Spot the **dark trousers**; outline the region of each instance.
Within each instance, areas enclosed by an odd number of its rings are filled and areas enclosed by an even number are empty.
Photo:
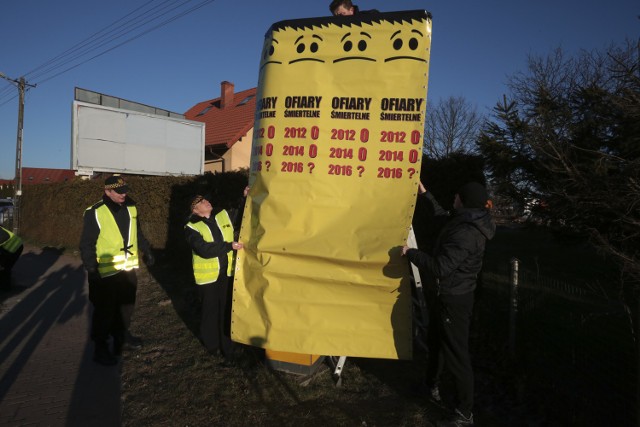
[[[103,278],[90,276],[89,281],[89,298],[94,308],[92,320],[91,337],[97,344],[105,344],[110,336],[123,343],[126,329],[121,309],[121,305],[131,305],[135,304],[137,285],[137,277],[135,271],[131,271],[123,271],[111,276]]]
[[[230,338],[231,294],[228,277],[219,277],[217,281],[212,283],[201,285],[197,285],[202,304],[201,311],[200,337],[206,349],[212,353],[218,350],[225,356],[230,356],[235,346]]]
[[[426,379],[428,384],[438,384],[443,368],[446,368],[453,377],[458,400],[457,408],[466,414],[473,409],[474,378],[469,351],[469,333],[474,301],[474,292],[460,295],[438,295],[435,307],[435,327],[430,329],[430,336],[429,341],[430,345]]]
[[[0,254],[0,288],[9,289],[11,282],[11,277],[12,269],[15,264],[22,253],[23,249],[22,244],[15,253],[10,253],[6,251],[2,251]]]

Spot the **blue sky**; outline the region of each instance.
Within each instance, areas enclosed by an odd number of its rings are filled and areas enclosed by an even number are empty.
[[[237,91],[255,87],[264,33],[277,21],[328,15],[328,1],[186,0],[111,0],[107,2],[87,0],[4,0],[0,6],[0,72],[11,78],[23,76],[36,87],[26,93],[22,161],[23,167],[70,168],[71,110],[75,86],[182,113],[198,102],[220,96],[220,81],[232,81]],[[354,2],[362,9],[374,8],[381,11],[426,10],[433,14],[433,27],[428,99],[431,104],[450,96],[463,96],[482,113],[488,112],[506,91],[506,76],[525,69],[528,54],[546,55],[559,46],[570,54],[582,49],[604,49],[608,44],[640,39],[640,3],[636,0],[555,0],[526,1],[522,0],[437,0],[429,2],[405,0],[384,1],[362,0]],[[170,17],[200,4],[204,6],[134,40],[52,78],[56,74],[154,26],[149,25],[54,70],[39,67],[139,8],[177,6],[184,1],[185,5],[163,19]],[[17,90],[4,80],[0,80],[0,179],[14,178],[18,103]]]

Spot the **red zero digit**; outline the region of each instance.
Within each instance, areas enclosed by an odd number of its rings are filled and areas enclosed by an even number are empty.
[[[409,159],[410,163],[415,163],[417,162],[419,158],[419,154],[417,150],[411,150],[409,154]]]
[[[419,144],[421,141],[422,140],[420,132],[416,130],[413,130],[411,134],[411,143],[414,144]]]
[[[365,128],[360,130],[360,138],[361,142],[365,143],[368,142],[369,138],[369,130]]]
[[[273,145],[271,143],[267,143],[266,145],[265,152],[267,156],[271,156],[273,153]]]
[[[275,136],[275,127],[273,126],[269,126],[267,131],[267,135],[269,139],[273,139]]]
[[[316,140],[319,138],[319,127],[317,126],[313,126],[311,129],[311,139]]]
[[[358,159],[363,162],[366,161],[367,155],[367,149],[363,147],[361,147],[358,152]]]
[[[380,167],[379,169],[378,167],[378,173],[377,177],[380,178],[392,179],[401,178],[402,176],[402,169],[398,168],[384,168]]]
[[[310,158],[316,158],[317,154],[317,145],[313,144],[312,143],[309,147],[309,154]]]
[[[281,172],[295,172],[299,173],[303,172],[303,164],[300,162],[282,162]]]
[[[334,175],[351,176],[352,174],[352,166],[350,165],[329,165],[329,170],[328,174],[330,175]]]

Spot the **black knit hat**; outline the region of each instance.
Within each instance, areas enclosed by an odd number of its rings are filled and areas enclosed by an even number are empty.
[[[460,188],[457,193],[459,196],[462,203],[465,208],[484,208],[489,198],[486,190],[484,186],[476,182],[469,182]]]

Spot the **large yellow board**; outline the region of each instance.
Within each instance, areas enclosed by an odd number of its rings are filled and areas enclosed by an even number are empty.
[[[421,162],[431,34],[431,17],[426,11],[407,11],[348,17],[332,17],[284,21],[274,24],[266,34],[260,70],[250,178],[250,189],[239,239],[246,247],[238,253],[234,283],[232,317],[232,340],[264,348],[295,353],[400,359],[411,358],[411,294],[408,265],[398,249],[406,242],[414,209]]]

